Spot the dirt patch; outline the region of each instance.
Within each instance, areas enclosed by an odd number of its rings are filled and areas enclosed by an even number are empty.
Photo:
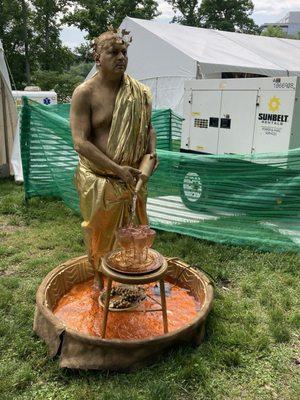
[[[7,233],[23,230],[24,228],[24,226],[15,225],[11,225],[7,223],[0,222],[0,232]]]
[[[20,264],[12,264],[14,265],[10,265],[6,270],[0,270],[0,277],[11,276],[15,275],[19,273],[19,268]]]
[[[221,279],[219,283],[219,287],[224,290],[227,291],[233,288],[233,282],[231,280],[224,278],[225,279]]]

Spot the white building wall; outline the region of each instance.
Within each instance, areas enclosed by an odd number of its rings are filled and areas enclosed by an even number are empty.
[[[276,26],[280,27],[283,31],[289,35],[297,35],[300,30],[300,11],[293,11],[291,12],[290,12],[286,15],[279,21],[275,23],[267,23],[262,25],[262,26],[264,30],[269,26]]]
[[[290,23],[288,26],[288,27],[287,31],[288,35],[297,35],[300,31],[300,23]]]

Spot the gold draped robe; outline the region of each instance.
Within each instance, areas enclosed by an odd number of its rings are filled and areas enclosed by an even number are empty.
[[[84,157],[80,156],[78,165],[75,175],[75,182],[79,195],[81,212],[84,220],[82,224],[89,258],[93,266],[97,269],[101,257],[111,250],[116,246],[115,232],[118,227],[126,225],[129,221],[132,202],[132,193],[124,182],[109,171],[100,169]],[[151,96],[149,88],[125,74],[115,102],[110,132],[109,132],[106,155],[119,165],[125,165],[138,168],[143,157],[147,150],[148,142],[148,134],[151,115]],[[144,185],[137,198],[135,223],[148,224],[146,208],[147,189]]]

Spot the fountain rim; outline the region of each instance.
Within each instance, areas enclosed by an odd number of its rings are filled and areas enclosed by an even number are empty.
[[[143,339],[132,339],[128,340],[116,339],[104,339],[99,336],[95,336],[81,333],[68,327],[58,318],[54,314],[52,310],[45,304],[45,293],[52,280],[60,273],[66,269],[74,266],[74,261],[83,262],[88,260],[88,256],[86,255],[81,256],[70,259],[56,267],[47,274],[40,284],[36,293],[36,305],[44,315],[45,318],[50,321],[55,321],[56,326],[60,326],[61,332],[67,332],[81,340],[83,342],[94,342],[106,346],[114,345],[118,347],[134,347],[149,343],[158,342],[156,343],[164,342],[166,338],[175,338],[185,331],[205,320],[211,309],[214,297],[213,283],[205,273],[188,265],[178,257],[165,257],[168,263],[173,261],[177,261],[184,266],[188,266],[190,271],[199,276],[200,275],[205,295],[205,302],[194,318],[188,323],[181,328],[158,336],[153,336]]]

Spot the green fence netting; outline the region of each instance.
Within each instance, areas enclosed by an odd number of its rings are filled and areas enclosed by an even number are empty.
[[[155,128],[157,137],[157,148],[165,150],[176,150],[179,148],[178,143],[180,141],[182,125],[182,118],[175,114],[172,110],[168,109],[161,109],[159,110],[154,110],[152,116],[152,123]],[[43,109],[46,111],[51,112],[51,114],[61,117],[68,121],[69,121],[70,104],[58,104],[54,105],[48,106],[43,106],[39,109]],[[39,106],[37,102],[30,101],[31,105]],[[69,131],[66,133],[69,134]]]
[[[242,245],[249,245],[262,250],[299,251],[300,247],[300,148],[281,154],[236,155],[212,156],[181,153],[171,150],[180,129],[181,119],[169,110],[153,111],[153,123],[158,134],[160,166],[149,182],[148,215],[154,228],[180,233],[215,242]],[[36,196],[55,196],[61,198],[69,207],[78,212],[78,198],[73,182],[74,170],[77,164],[77,155],[73,149],[68,117],[70,105],[43,106],[26,100],[22,110],[21,147],[26,199]]]

